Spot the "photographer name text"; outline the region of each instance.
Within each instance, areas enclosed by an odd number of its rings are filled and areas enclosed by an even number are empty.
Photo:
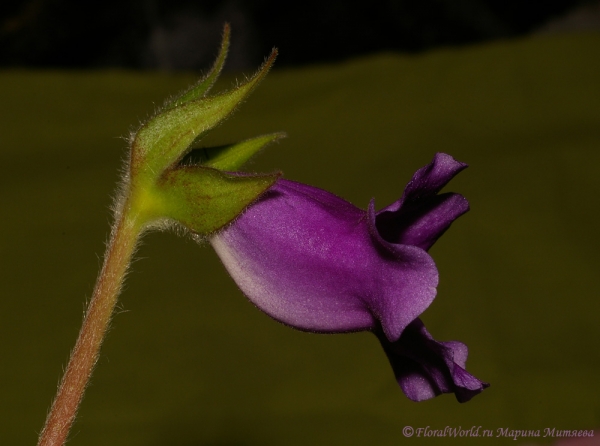
[[[485,429],[481,426],[473,426],[467,429],[460,426],[456,427],[447,426],[441,429],[435,429],[429,426],[415,428],[411,426],[405,426],[403,430],[403,435],[408,438],[412,437],[484,437],[497,438],[502,437],[516,440],[520,438],[537,437],[541,438],[590,437],[594,436],[594,430],[566,430],[554,428],[532,429],[512,429],[507,427],[494,429]]]

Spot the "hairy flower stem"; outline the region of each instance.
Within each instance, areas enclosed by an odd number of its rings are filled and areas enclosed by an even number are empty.
[[[76,343],[68,363],[66,370],[38,441],[38,446],[62,446],[65,442],[97,359],[102,342],[107,329],[129,264],[142,229],[136,218],[127,214],[128,206],[124,205],[124,211],[117,220],[113,228],[103,264]]]

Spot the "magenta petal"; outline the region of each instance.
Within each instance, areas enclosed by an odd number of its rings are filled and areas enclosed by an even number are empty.
[[[430,164],[416,172],[400,200],[377,213],[372,200],[366,212],[324,190],[281,179],[262,197],[233,222],[211,237],[210,241],[230,274],[247,297],[262,310],[280,322],[302,330],[329,333],[369,330],[378,335],[401,387],[409,398],[419,401],[453,391],[459,401],[466,401],[489,385],[466,373],[467,347],[459,342],[437,342],[429,334],[418,317],[433,302],[439,275],[434,263],[426,251],[456,218],[468,210],[468,202],[458,194],[437,194],[446,183],[467,166],[444,154],[437,154]]]
[[[421,314],[421,308],[426,309],[436,294],[435,289],[428,293],[424,292],[427,288],[429,277],[421,276],[423,266],[419,261],[420,257],[410,258],[406,256],[409,249],[415,252],[420,252],[420,248],[391,243],[383,239],[376,226],[376,221],[374,200],[371,200],[367,214],[369,229],[373,242],[378,248],[382,256],[389,256],[400,259],[405,259],[402,273],[406,279],[402,292],[404,299],[381,299],[373,303],[383,330],[388,339],[392,341],[398,339],[405,327]],[[435,283],[437,284],[437,277]]]
[[[391,343],[386,336],[375,331],[387,355],[398,382],[406,396],[414,401],[421,401],[432,398],[443,393],[454,393],[459,402],[466,402],[489,386],[489,384],[477,379],[465,370],[468,351],[467,346],[457,341],[445,342],[439,342],[433,339],[420,319],[415,319],[404,331],[399,339]]]
[[[342,332],[368,330],[381,324],[389,339],[397,339],[407,325],[426,309],[435,297],[438,277],[434,262],[426,252],[414,246],[397,245],[391,251],[372,239],[368,214],[331,193],[310,186],[279,179],[272,189],[262,198],[250,207],[230,225],[212,237],[211,242],[229,272],[246,296],[262,310],[277,320],[299,329],[318,332]]]
[[[431,163],[417,171],[407,186],[401,199],[378,212],[376,216],[376,226],[382,237],[389,242],[412,245],[428,250],[435,242],[449,227],[454,220],[469,210],[468,202],[462,195],[451,193],[437,195],[440,190],[457,174],[468,166],[455,160],[449,154],[437,153]]]

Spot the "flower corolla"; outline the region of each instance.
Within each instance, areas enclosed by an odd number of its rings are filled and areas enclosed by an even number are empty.
[[[418,170],[408,184],[401,199],[377,212],[373,199],[366,212],[327,191],[281,178],[262,196],[231,223],[212,236],[210,241],[228,271],[242,291],[256,306],[276,320],[300,330],[322,333],[371,331],[379,338],[401,388],[411,400],[420,401],[445,393],[454,393],[459,401],[467,401],[488,386],[465,370],[467,347],[459,342],[438,342],[431,337],[419,317],[435,299],[438,276],[436,265],[427,251],[455,220],[469,209],[468,200],[456,193],[437,194],[453,177],[467,166],[442,153],[437,153],[430,164]]]

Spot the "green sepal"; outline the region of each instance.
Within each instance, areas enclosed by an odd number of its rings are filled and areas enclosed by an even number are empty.
[[[266,145],[284,136],[280,133],[262,136],[222,147],[202,150],[200,161],[194,160],[194,154],[187,155],[191,144],[228,117],[264,78],[273,64],[277,51],[273,52],[254,76],[231,91],[212,96],[206,96],[221,71],[228,51],[230,30],[226,24],[219,54],[209,73],[193,87],[167,104],[163,110],[143,125],[131,139],[131,145],[129,197],[126,204],[140,226],[151,227],[165,219],[175,220],[196,234],[207,235],[218,230],[232,221],[274,184],[280,174],[262,175],[247,175],[223,172],[222,170],[234,171]]]
[[[131,168],[133,173],[141,176],[150,183],[156,180],[162,171],[179,161],[187,152],[191,144],[195,139],[200,138],[231,114],[235,109],[252,91],[267,74],[274,61],[276,53],[274,49],[270,56],[259,70],[250,80],[236,88],[223,94],[190,101],[161,113],[150,120],[137,132],[132,142],[132,149]]]
[[[188,102],[200,99],[205,96],[215,83],[223,68],[228,52],[230,44],[230,28],[229,24],[225,24],[223,32],[223,36],[220,51],[212,67],[209,72],[194,85],[182,94],[165,105],[165,110],[171,109],[184,104]]]
[[[287,136],[282,132],[278,132],[253,138],[240,142],[222,146],[194,149],[182,160],[181,164],[186,165],[200,165],[226,171],[235,171],[239,169],[253,156],[267,145]]]
[[[235,219],[243,210],[257,199],[272,186],[280,175],[279,173],[264,175],[240,175],[230,174],[202,166],[181,166],[176,169],[165,171],[155,187],[153,193],[161,204],[161,214],[165,217],[175,220],[195,233],[201,235],[208,235],[215,232]]]

